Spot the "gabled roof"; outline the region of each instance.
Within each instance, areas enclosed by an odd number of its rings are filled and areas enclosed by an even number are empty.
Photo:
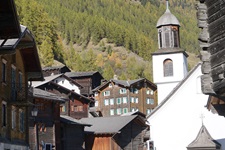
[[[102,75],[97,71],[92,71],[88,72],[66,72],[65,75],[72,78],[87,77],[93,76],[95,74],[99,74],[97,75],[101,76],[102,80],[103,79]]]
[[[170,99],[183,85],[195,71],[198,67],[200,67],[202,63],[200,61],[188,74],[183,80],[179,82],[177,86],[167,95],[169,96],[165,96],[167,97],[154,109],[153,110],[147,117],[148,118],[152,116],[154,114],[162,107],[163,107],[166,102],[170,100]]]
[[[67,88],[60,85],[52,81],[54,79],[62,75],[60,74],[58,75],[54,75],[54,77],[49,77],[49,80],[46,80],[42,82],[32,82],[35,84],[31,85],[36,88],[40,88],[41,86],[45,86],[46,84],[50,84],[56,87],[58,88],[56,89],[61,89],[65,90],[69,95],[69,93],[74,96],[75,96],[81,100],[84,100],[89,102],[91,101],[95,101],[89,98],[79,94],[69,89],[67,89]]]
[[[59,97],[58,95],[42,90],[37,88],[33,88],[33,96],[36,98],[41,98],[45,99],[50,100],[61,102],[65,102],[64,97]]]
[[[33,82],[33,87],[37,87],[47,83],[56,79],[60,77],[63,77],[71,82],[80,88],[83,88],[83,86],[82,86],[78,83],[67,76],[63,74],[56,74],[58,75],[53,75],[45,77],[44,76],[44,81],[41,81]]]
[[[69,116],[64,115],[60,115],[60,121],[67,124],[77,125],[84,126],[92,126],[89,124],[87,124],[83,122],[80,120],[75,119]]]
[[[195,140],[189,144],[187,148],[190,149],[197,149],[201,148],[202,150],[210,148],[220,148],[221,146],[221,144],[214,140],[213,139],[204,125],[203,124]]]
[[[20,36],[21,33],[20,28],[17,13],[15,5],[14,0],[1,0],[0,3],[0,35],[0,39],[15,38],[21,37]]]
[[[85,127],[85,131],[88,132],[93,132],[95,134],[115,134],[120,132],[123,127],[124,127],[137,117],[138,117],[137,115],[134,115],[130,116],[123,116],[105,117],[101,117],[87,118],[83,118],[80,120],[88,124],[89,124],[93,125],[90,127]]]
[[[95,91],[100,90],[110,83],[113,82],[115,84],[123,86],[128,88],[139,82],[145,82],[150,84],[153,88],[155,91],[157,88],[157,86],[153,83],[147,79],[145,78],[139,78],[141,79],[129,80],[118,80],[112,79],[106,82],[94,89],[92,90]]]

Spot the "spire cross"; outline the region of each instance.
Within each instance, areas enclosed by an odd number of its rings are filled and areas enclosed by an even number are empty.
[[[202,126],[204,124],[203,121],[203,120],[205,117],[203,113],[200,115],[200,117],[202,121]]]

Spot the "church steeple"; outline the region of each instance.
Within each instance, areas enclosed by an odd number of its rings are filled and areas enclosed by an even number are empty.
[[[158,43],[159,47],[158,50],[153,53],[152,52],[153,72],[153,79],[155,84],[157,84],[158,94],[158,102],[160,103],[171,91],[187,74],[188,70],[187,63],[187,59],[188,55],[187,54],[184,50],[180,48],[180,37],[179,32],[180,24],[177,18],[170,12],[169,7],[169,1],[167,0],[166,3],[166,10],[162,16],[159,19],[156,26],[158,31]]]
[[[178,48],[180,47],[179,30],[180,24],[176,17],[170,12],[169,8],[169,4],[168,0],[166,2],[166,7],[167,7],[165,12],[159,19],[157,23],[158,33],[158,41],[159,49],[168,48]]]

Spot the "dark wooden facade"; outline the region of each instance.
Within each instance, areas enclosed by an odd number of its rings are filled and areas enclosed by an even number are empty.
[[[65,73],[65,75],[71,78],[78,83],[83,87],[80,92],[81,92],[82,95],[89,97],[91,97],[93,94],[92,90],[99,86],[104,78],[102,76],[99,72],[95,71],[96,72],[71,72]]]
[[[203,63],[202,66],[202,74],[203,72],[202,81],[202,89],[203,93],[219,98],[221,101],[225,101],[225,77],[224,73],[225,69],[225,61],[224,57],[225,51],[225,45],[224,41],[225,37],[225,29],[224,25],[225,19],[224,17],[225,13],[225,2],[220,0],[199,0],[197,3],[197,12],[198,26],[201,30],[201,33],[199,35],[199,41],[201,49],[200,54],[201,52],[201,59]],[[218,111],[225,111],[225,107],[222,102]]]
[[[28,130],[29,114],[28,110],[30,105],[30,95],[33,95],[29,89],[28,81],[37,80],[43,80],[42,73],[40,63],[35,42],[35,40],[29,30],[24,26],[20,26],[17,15],[14,0],[2,0],[0,3],[0,22],[1,20],[0,27],[0,71],[1,69],[0,77],[1,81],[0,88],[0,117],[0,122],[1,126],[0,133],[0,149],[16,149],[27,150],[29,146],[29,132]]]
[[[46,147],[46,144],[55,149],[56,150],[60,150],[61,146],[61,142],[60,135],[61,135],[60,130],[60,103],[62,103],[65,101],[55,96],[45,91],[40,92],[38,92],[42,90],[37,89],[39,90],[34,90],[36,91],[34,97],[33,102],[36,106],[38,109],[38,115],[35,117],[33,117],[33,121],[30,122],[29,129],[29,134],[30,136],[29,141],[30,149],[32,150],[36,150],[37,146],[37,144],[40,150]]]
[[[61,104],[60,109],[60,113],[63,115],[67,115],[72,117],[76,119],[85,118],[83,117],[88,117],[88,114],[89,104],[92,100],[84,96],[70,90],[51,81],[38,87],[39,88],[43,90],[45,90],[51,93],[53,93],[65,99],[65,103]]]
[[[96,111],[100,111],[101,112],[103,116],[109,116],[120,115],[124,113],[136,111],[139,111],[145,114],[149,114],[157,105],[157,90],[156,85],[152,83],[146,79],[139,79],[141,80],[131,81],[126,81],[112,80],[93,90],[95,93],[95,101],[96,99],[95,105]],[[125,83],[130,83],[128,82],[133,83],[128,85],[124,84]],[[105,94],[107,91],[109,94]]]

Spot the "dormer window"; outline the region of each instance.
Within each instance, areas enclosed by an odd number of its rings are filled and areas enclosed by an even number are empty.
[[[168,59],[164,60],[163,64],[164,76],[164,77],[173,76],[173,61],[171,59]]]
[[[109,87],[110,88],[112,88],[112,84],[110,82]]]

